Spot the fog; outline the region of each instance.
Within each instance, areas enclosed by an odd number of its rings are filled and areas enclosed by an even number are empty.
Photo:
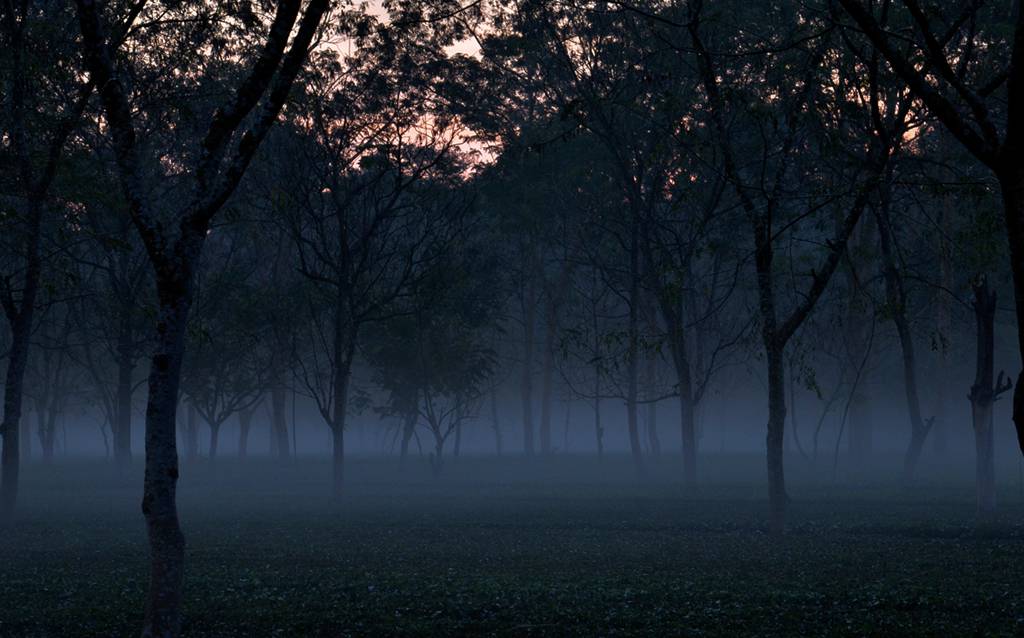
[[[0,636],[650,636],[1021,635],[1024,631],[1024,171],[1024,9],[1020,3],[838,0],[413,1],[0,2]]]

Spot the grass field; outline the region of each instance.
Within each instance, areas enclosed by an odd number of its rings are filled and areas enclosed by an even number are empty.
[[[766,510],[759,457],[703,458],[708,479],[697,493],[684,495],[667,460],[645,481],[636,480],[626,459],[562,459],[560,463],[463,458],[435,482],[421,464],[402,474],[392,461],[358,460],[350,465],[347,498],[334,505],[326,498],[327,464],[315,459],[282,467],[268,460],[184,468],[179,499],[187,543],[185,634],[191,636],[503,635],[655,635],[659,636],[820,635],[1024,635],[1024,506],[1015,480],[1002,483],[1000,518],[981,527],[974,524],[971,485],[966,478],[924,480],[914,488],[894,488],[886,478],[841,486],[793,473],[790,532],[780,540],[763,533]],[[147,573],[145,535],[138,505],[141,477],[120,478],[104,463],[83,461],[26,469],[19,522],[0,541],[0,636],[134,636],[140,626]]]

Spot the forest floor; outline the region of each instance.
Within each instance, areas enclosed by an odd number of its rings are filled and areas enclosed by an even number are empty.
[[[347,497],[332,505],[327,497],[328,464],[312,458],[283,466],[265,459],[243,464],[232,459],[183,467],[179,501],[188,546],[184,630],[187,636],[601,635],[708,636],[777,635],[1024,635],[1024,501],[1015,472],[1001,484],[999,518],[975,525],[970,480],[922,480],[913,487],[894,488],[888,477],[839,485],[794,474],[789,532],[779,540],[763,533],[767,508],[759,457],[704,457],[706,482],[696,493],[684,494],[675,476],[675,459],[665,459],[644,482],[635,478],[627,459],[562,458],[559,463],[510,459],[462,459],[434,481],[420,462],[400,475],[394,461],[355,460],[350,464]],[[100,462],[68,461],[49,468],[33,464],[24,473],[20,520],[0,536],[0,636],[131,636],[140,628],[147,575],[145,531],[138,504],[141,480],[137,467],[128,481]]]

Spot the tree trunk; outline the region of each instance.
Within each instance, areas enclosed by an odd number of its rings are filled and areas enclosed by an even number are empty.
[[[906,312],[907,300],[902,278],[897,266],[894,251],[894,236],[889,216],[888,189],[883,187],[883,203],[876,212],[879,229],[880,244],[883,260],[886,295],[889,313],[896,327],[901,348],[904,378],[904,387],[911,428],[911,439],[904,457],[903,478],[907,483],[912,480],[931,425],[922,419],[916,374],[916,360],[914,344]]]
[[[783,454],[784,427],[786,416],[784,363],[783,358],[783,348],[781,344],[771,343],[766,346],[767,356],[769,391],[769,415],[766,442],[769,489],[770,528],[773,533],[781,533],[785,526],[785,512],[788,498],[786,493]]]
[[[46,405],[41,407],[38,411],[38,422],[39,430],[38,434],[41,446],[42,460],[44,464],[51,464],[54,457],[56,434],[57,408],[54,404],[57,399],[51,398]]]
[[[415,428],[418,417],[418,411],[415,405],[408,410],[402,425],[402,433],[400,451],[400,465],[403,465],[407,457],[409,446],[414,435]]]
[[[180,635],[181,607],[185,540],[180,528],[176,504],[176,486],[179,473],[176,443],[176,415],[187,321],[191,303],[191,278],[186,272],[175,277],[162,276],[158,272],[157,283],[159,302],[155,346],[149,373],[146,418],[144,493],[142,503],[150,548],[150,578],[143,636],[159,637]]]
[[[657,429],[657,404],[653,401],[656,393],[655,386],[657,382],[657,353],[652,350],[646,353],[645,382],[645,396],[649,402],[646,408],[646,421],[649,447],[651,455],[655,457],[660,456],[661,447]],[[658,329],[654,307],[648,307],[648,329],[652,336],[656,334]]]
[[[134,348],[131,329],[130,317],[122,317],[119,323],[119,333],[117,353],[117,363],[118,371],[116,395],[116,410],[115,423],[113,427],[114,449],[115,461],[119,467],[127,467],[131,462],[132,392],[134,364]],[[131,313],[130,309],[121,312]]]
[[[639,268],[639,222],[635,215],[631,225],[630,262],[630,276],[628,324],[627,365],[627,387],[626,404],[628,433],[632,458],[638,475],[643,476],[645,472],[643,456],[638,427],[638,369],[639,347],[639,306],[641,302],[639,286],[640,275]]]
[[[253,415],[253,408],[246,408],[239,411],[238,415],[239,425],[239,458],[245,459],[247,456],[248,441]]]
[[[552,452],[551,439],[553,377],[555,354],[555,343],[558,301],[548,298],[544,315],[545,319],[545,331],[543,347],[542,372],[541,405],[540,422],[538,431],[540,442],[540,450],[542,455],[548,455]]]
[[[1022,148],[1008,146],[1005,152],[1009,159],[1008,166],[998,173],[1004,207],[1004,219],[1007,231],[1014,288],[1018,344],[1021,359],[1024,363],[1024,161],[1021,157]],[[1020,450],[1024,455],[1024,368],[1018,376],[1013,396],[1013,418]]]
[[[870,275],[867,254],[870,250],[869,246],[877,243],[877,236],[872,218],[868,216],[862,222],[847,260],[847,283],[849,290],[845,315],[846,366],[855,369],[871,355],[867,350],[872,347],[869,333],[872,320],[872,301],[865,287],[865,274]],[[849,410],[847,418],[847,444],[851,459],[855,465],[863,464],[872,455],[873,431],[869,395],[864,383],[858,383],[849,400]]]
[[[30,198],[28,214],[29,229],[25,247],[26,266],[20,309],[6,309],[11,338],[4,389],[3,419],[0,423],[0,435],[2,439],[2,449],[0,453],[0,524],[10,521],[13,516],[17,500],[20,468],[20,450],[19,439],[25,374],[27,366],[35,307],[35,300],[38,290],[41,271],[41,259],[40,250],[43,203]]]
[[[186,460],[193,461],[198,457],[199,451],[199,428],[197,411],[192,403],[188,403],[185,430]]]
[[[346,427],[348,388],[351,375],[351,359],[354,349],[354,344],[349,344],[341,359],[336,359],[339,363],[339,368],[336,373],[334,392],[334,409],[331,426],[332,436],[332,494],[335,499],[342,497],[344,478],[344,433]]]
[[[934,303],[935,323],[935,334],[933,346],[933,372],[931,376],[933,401],[932,412],[934,419],[931,436],[934,452],[943,459],[948,451],[948,440],[951,424],[947,415],[948,411],[947,396],[950,365],[948,354],[948,341],[952,332],[952,298],[948,292],[954,288],[951,253],[949,238],[954,236],[952,228],[954,197],[952,193],[946,193],[939,211],[939,218],[936,223],[941,232],[936,233],[936,251],[939,263],[939,288],[935,293]]]
[[[973,308],[975,313],[977,341],[976,349],[976,376],[969,393],[976,447],[976,467],[977,513],[982,518],[990,516],[995,510],[995,480],[994,457],[993,404],[999,394],[1009,389],[1009,380],[1004,385],[1002,372],[997,382],[993,385],[994,367],[994,320],[996,309],[996,292],[989,290],[985,277],[979,277],[973,285],[974,297]]]
[[[286,418],[286,390],[283,384],[277,382],[271,389],[271,410],[272,416],[271,420],[273,448],[279,459],[286,460],[290,457],[289,449],[288,426]],[[293,422],[292,427],[296,427]]]
[[[502,453],[503,442],[502,437],[502,432],[500,424],[497,400],[496,394],[496,390],[492,388],[491,395],[491,408],[492,426],[495,436],[495,447],[496,455],[500,457]]]
[[[30,424],[30,420],[27,415],[23,415],[21,421],[19,438],[21,449],[21,462],[25,463],[31,460],[32,456],[32,452]]]
[[[524,336],[523,363],[521,386],[521,393],[524,445],[524,455],[533,456],[535,452],[533,414],[533,364],[534,336],[535,330],[534,323],[536,308],[536,298],[535,283],[532,277],[526,284],[523,305]]]
[[[210,429],[209,444],[209,450],[208,455],[211,462],[215,460],[217,455],[220,423],[215,424],[211,422],[209,425]]]
[[[761,334],[766,357],[768,384],[768,416],[766,440],[766,454],[769,496],[769,531],[774,534],[782,534],[785,529],[786,508],[788,499],[786,491],[784,467],[783,444],[786,414],[785,391],[784,354],[786,342],[781,336],[776,312],[772,269],[773,263],[773,249],[770,229],[759,220],[755,225],[755,263],[757,276],[760,312],[762,324]]]
[[[433,454],[431,454],[430,461],[432,475],[435,479],[439,477],[442,469],[443,457],[443,452],[444,438],[439,435],[440,427],[432,423],[435,434],[435,450]]]

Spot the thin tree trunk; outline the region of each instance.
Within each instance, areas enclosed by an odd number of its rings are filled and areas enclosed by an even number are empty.
[[[415,428],[418,417],[418,411],[415,404],[407,411],[402,425],[402,429],[400,453],[400,465],[404,465],[408,452],[409,446],[414,435]],[[417,402],[418,400],[418,392],[417,394]]]
[[[870,355],[868,333],[871,322],[871,299],[867,293],[863,279],[867,266],[863,257],[866,247],[878,240],[871,216],[864,219],[856,236],[856,243],[849,252],[847,262],[847,275],[849,291],[845,316],[846,366],[856,367]],[[868,393],[864,383],[860,383],[849,400],[849,431],[847,439],[850,456],[855,464],[863,464],[871,456],[873,432]]]
[[[652,350],[646,353],[645,382],[645,396],[649,402],[646,408],[646,421],[649,447],[651,455],[655,457],[660,456],[661,446],[657,428],[657,403],[653,401],[656,393],[655,388],[657,380],[657,353]],[[655,311],[653,307],[648,307],[648,329],[652,336],[657,333],[657,322],[655,316]]]
[[[209,445],[209,450],[208,454],[210,461],[214,461],[216,458],[218,449],[219,433],[220,423],[215,424],[211,422],[208,424],[210,428]]]
[[[540,420],[538,433],[540,441],[540,451],[542,455],[550,455],[552,450],[551,438],[552,403],[553,389],[553,376],[555,356],[555,342],[558,304],[556,300],[549,298],[547,301],[544,316],[545,330],[543,348],[542,367]]]
[[[119,321],[119,332],[117,352],[118,364],[118,371],[116,397],[116,420],[113,430],[115,460],[118,466],[127,467],[131,462],[132,392],[134,364],[135,355],[131,329],[130,317],[124,316]],[[130,308],[126,310],[122,309],[122,314],[130,313]]]
[[[533,456],[535,452],[533,414],[533,359],[535,326],[536,298],[535,283],[532,276],[526,284],[523,305],[524,336],[523,363],[521,386],[521,393],[524,445],[524,455]]]
[[[782,345],[773,343],[767,347],[769,394],[769,415],[766,442],[769,485],[770,529],[775,533],[782,533],[785,525],[785,513],[788,497],[786,493],[783,454],[784,429],[786,416],[784,367]]]
[[[288,424],[286,418],[286,389],[282,383],[275,383],[271,389],[270,395],[272,416],[271,420],[273,448],[280,460],[286,460],[290,457],[289,449]]]
[[[243,459],[247,457],[249,436],[253,415],[253,408],[246,408],[239,411],[238,415],[239,425],[239,458]]]
[[[39,435],[41,446],[43,464],[51,464],[54,457],[56,438],[57,413],[56,398],[51,398],[46,407],[39,412]]]
[[[935,315],[935,336],[932,380],[934,421],[931,435],[935,454],[944,458],[948,450],[948,440],[951,424],[947,416],[948,375],[950,369],[947,342],[952,332],[952,300],[948,291],[953,289],[952,263],[948,238],[953,237],[952,226],[954,199],[952,193],[947,193],[944,197],[939,213],[940,217],[937,223],[941,232],[936,233],[937,241],[936,248],[939,264],[939,288],[936,292],[934,301]]]
[[[21,420],[19,438],[21,449],[21,462],[24,464],[31,460],[32,456],[31,433],[30,419],[26,413]]]
[[[29,226],[25,249],[26,266],[20,308],[4,303],[5,311],[10,327],[11,338],[4,389],[4,412],[0,430],[2,437],[2,449],[0,453],[0,524],[10,521],[13,516],[17,500],[20,468],[20,450],[19,439],[25,374],[27,366],[33,321],[41,271],[40,245],[41,241],[42,202],[33,200],[29,204],[28,218]]]
[[[198,415],[194,405],[190,402],[187,406],[187,411],[185,433],[186,459],[193,462],[198,456],[199,452],[199,432]]]
[[[491,416],[492,426],[495,436],[495,447],[496,455],[500,457],[503,451],[502,449],[503,445],[501,425],[500,424],[496,391],[493,387],[491,393]]]
[[[907,300],[901,275],[897,267],[894,251],[894,235],[889,217],[887,188],[883,188],[883,204],[877,210],[880,244],[883,260],[887,302],[889,313],[896,327],[901,348],[904,378],[904,386],[911,427],[911,439],[904,457],[903,479],[908,482],[912,480],[931,425],[922,419],[916,374],[916,359],[913,339],[906,313]]]
[[[643,476],[645,472],[643,456],[638,427],[638,369],[639,347],[639,306],[641,302],[639,286],[640,275],[639,268],[639,221],[635,215],[631,225],[630,258],[630,277],[628,322],[627,367],[627,387],[626,404],[628,433],[632,458],[638,475]]]
[[[344,433],[346,425],[348,392],[348,388],[351,375],[351,358],[354,351],[354,343],[350,342],[346,345],[344,350],[336,350],[336,355],[341,355],[337,359],[339,368],[335,374],[334,397],[334,403],[331,427],[332,435],[332,494],[335,498],[339,498],[343,495],[344,472]]]
[[[975,298],[973,304],[976,322],[977,345],[976,358],[976,376],[969,393],[976,447],[976,467],[977,513],[980,518],[988,517],[995,512],[995,490],[993,404],[999,394],[1009,389],[1010,385],[1008,380],[1004,384],[1002,372],[993,385],[994,367],[994,320],[996,309],[996,292],[989,290],[985,277],[980,277],[973,285]]]

